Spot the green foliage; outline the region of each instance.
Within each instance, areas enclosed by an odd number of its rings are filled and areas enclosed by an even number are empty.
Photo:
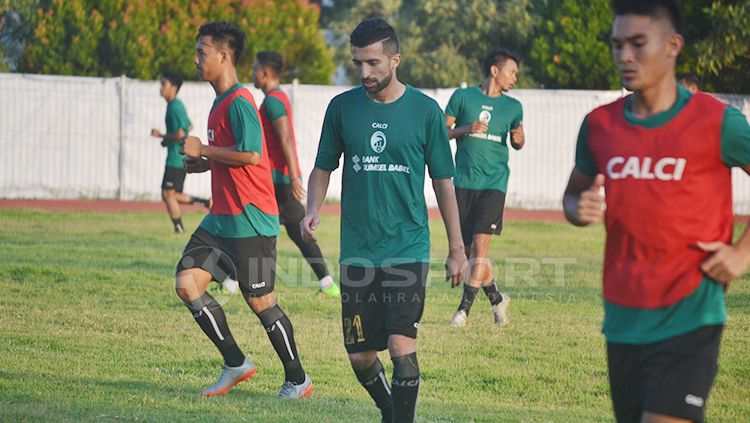
[[[399,70],[399,79],[419,87],[441,87],[456,86],[463,82],[477,81],[482,78],[480,64],[485,55],[491,50],[501,46],[517,51],[525,51],[531,31],[532,18],[527,9],[530,0],[511,0],[499,2],[495,0],[460,0],[449,2],[438,0],[418,0],[406,2],[395,0],[366,0],[331,16],[337,19],[332,25],[337,35],[338,46],[337,57],[341,63],[346,63],[349,70],[349,34],[361,20],[375,16],[385,18],[396,30],[402,43],[402,64]],[[353,83],[358,82],[358,77],[350,72],[350,78]]]
[[[285,57],[288,69],[283,76],[286,81],[298,77],[302,82],[323,84],[328,83],[333,70],[333,63],[318,26],[319,11],[317,6],[298,0],[217,0],[210,2],[197,2],[189,0],[165,0],[156,3],[142,0],[54,0],[49,7],[37,9],[38,20],[33,39],[28,43],[20,64],[21,71],[73,75],[110,76],[122,74],[142,79],[157,79],[162,70],[167,68],[177,71],[190,78],[195,76],[194,57],[196,33],[201,24],[216,20],[230,20],[244,30],[247,37],[246,48],[238,68],[239,78],[249,80],[255,52],[270,49],[280,51]]]
[[[747,75],[750,70],[750,2],[730,2],[714,0],[710,6],[704,9],[709,21],[713,23],[713,28],[708,36],[697,44],[697,69],[703,76],[709,87],[721,92],[736,93],[750,93],[750,80]]]
[[[576,0],[549,0],[535,2],[538,19],[531,50],[532,69],[536,80],[546,88],[615,89],[620,86],[617,71],[611,56],[608,41],[612,23],[612,16],[608,0],[594,0],[583,2]]]

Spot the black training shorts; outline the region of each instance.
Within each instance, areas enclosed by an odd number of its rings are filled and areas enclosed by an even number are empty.
[[[472,245],[474,235],[479,233],[500,235],[502,229],[504,208],[506,194],[500,191],[491,189],[485,190],[476,190],[460,188],[456,188],[456,192],[461,230],[464,243],[467,249]]]
[[[172,167],[165,167],[165,171],[163,177],[161,188],[164,190],[172,189],[179,193],[183,192],[183,188],[186,175],[186,170],[184,169]]]
[[[274,290],[276,271],[276,238],[260,236],[244,238],[226,238],[213,235],[199,227],[192,235],[177,266],[176,273],[192,268],[200,268],[210,273],[213,281],[222,282],[229,277],[239,282],[240,288],[246,296],[262,296]]]
[[[380,268],[371,268],[356,266],[341,265],[340,281],[341,285],[342,321],[345,347],[348,353],[387,349],[388,337],[394,334],[416,338],[419,324],[424,309],[425,287],[429,264],[420,262]]]
[[[718,368],[718,357],[723,325],[703,327],[691,332],[654,343],[642,345],[607,343],[607,356],[612,399],[616,418],[619,423],[640,422],[643,411],[672,416],[703,423],[706,402]]]

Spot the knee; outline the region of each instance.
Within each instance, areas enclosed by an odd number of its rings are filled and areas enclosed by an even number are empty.
[[[175,194],[174,190],[162,190],[162,199],[163,201],[167,201],[174,197],[176,195]]]
[[[177,282],[175,285],[175,291],[178,297],[185,303],[189,303],[192,299],[191,297],[190,299],[190,291],[187,289],[183,287]]]
[[[351,365],[354,370],[362,371],[367,369],[371,367],[374,363],[378,355],[373,351],[369,351],[367,352],[350,353],[348,354]]]
[[[253,312],[258,315],[276,305],[276,299],[275,295],[272,291],[271,293],[261,296],[255,297],[248,295],[245,296],[245,300]]]

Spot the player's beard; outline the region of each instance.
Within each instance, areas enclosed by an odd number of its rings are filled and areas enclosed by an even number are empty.
[[[363,87],[365,88],[368,93],[373,94],[377,94],[390,84],[393,76],[393,72],[389,72],[383,79],[382,81],[378,81],[373,78],[367,80],[371,81],[375,80],[377,82],[375,86],[371,88],[367,88],[364,84],[365,83],[365,79],[362,80]]]

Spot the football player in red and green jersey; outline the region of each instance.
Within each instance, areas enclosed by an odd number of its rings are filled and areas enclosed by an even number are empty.
[[[200,327],[224,357],[224,365],[216,383],[203,391],[206,396],[226,394],[231,387],[255,375],[255,365],[243,354],[231,333],[222,307],[205,289],[213,281],[239,287],[246,302],[259,319],[284,367],[285,378],[278,396],[282,398],[300,398],[309,395],[313,389],[310,377],[304,372],[296,348],[292,323],[277,303],[274,291],[276,259],[276,237],[279,231],[278,210],[275,199],[269,159],[257,110],[251,93],[238,82],[236,67],[244,46],[245,36],[236,26],[225,22],[214,22],[200,26],[195,62],[202,79],[211,83],[217,95],[208,120],[208,146],[192,135],[184,142],[183,151],[191,160],[187,162],[188,172],[211,171],[213,202],[210,212],[193,234],[177,267],[176,290]]]
[[[741,112],[700,91],[693,94],[679,85],[675,76],[676,60],[683,46],[681,12],[676,0],[640,1],[614,0],[613,7],[615,16],[611,36],[612,53],[624,85],[633,94],[592,111],[584,120],[578,139],[575,165],[562,200],[567,219],[576,225],[586,225],[604,220],[606,239],[603,279],[604,315],[603,332],[606,338],[610,385],[617,422],[703,422],[707,398],[715,377],[721,337],[727,317],[724,293],[731,281],[744,273],[750,264],[750,236],[747,231],[733,244],[732,240],[733,220],[731,167],[739,167],[750,174],[750,128]]]

